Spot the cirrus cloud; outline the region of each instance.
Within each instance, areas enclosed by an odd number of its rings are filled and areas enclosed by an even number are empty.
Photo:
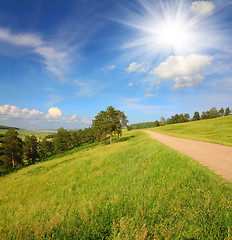
[[[45,66],[47,70],[55,75],[62,81],[67,81],[63,75],[63,73],[65,69],[69,62],[69,58],[68,49],[63,47],[61,51],[61,47],[54,46],[54,44],[50,44],[44,41],[42,37],[40,35],[31,33],[14,33],[8,29],[0,27],[0,41],[3,41],[15,46],[25,47],[29,49],[29,51],[30,51],[37,54],[41,59],[41,61]]]

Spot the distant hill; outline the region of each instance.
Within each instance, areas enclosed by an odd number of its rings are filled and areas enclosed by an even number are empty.
[[[8,129],[12,128],[16,130],[20,130],[20,128],[12,127],[1,125],[0,124],[0,129]]]

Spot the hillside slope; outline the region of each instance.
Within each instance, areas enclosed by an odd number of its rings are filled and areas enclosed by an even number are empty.
[[[146,129],[149,130],[154,131],[172,136],[177,137],[196,140],[215,143],[227,146],[232,146],[232,116],[225,116],[227,117],[223,117],[212,119],[202,120],[198,121],[183,123],[168,125],[154,128]]]
[[[28,167],[0,178],[0,239],[41,239],[45,238],[62,239],[161,239],[193,238],[200,239],[231,239],[232,219],[232,183],[222,179],[212,172],[195,161],[165,146],[141,131],[133,131],[126,134],[124,141],[106,146],[98,146],[92,149],[84,150],[59,158]]]

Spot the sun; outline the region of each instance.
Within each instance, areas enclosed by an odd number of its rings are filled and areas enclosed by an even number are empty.
[[[189,36],[188,30],[187,32],[185,28],[181,23],[177,23],[173,22],[175,23],[165,23],[161,24],[159,31],[158,30],[156,38],[157,37],[160,43],[161,44],[165,46],[170,47],[174,49],[177,49],[184,45],[188,42],[188,34]]]
[[[199,18],[193,16],[190,11],[190,6],[188,1],[180,0],[175,1],[168,1],[164,3],[163,1],[155,1],[151,2],[145,1],[141,1],[142,6],[140,13],[130,12],[128,14],[129,18],[121,22],[131,28],[136,30],[135,33],[137,33],[125,47],[133,49],[140,54],[142,51],[148,55],[171,55],[169,54],[178,55],[185,55],[198,50],[205,44],[202,36],[203,32],[201,28],[202,23],[199,25]]]

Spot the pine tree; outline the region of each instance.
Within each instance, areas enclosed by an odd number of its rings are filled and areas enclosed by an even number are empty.
[[[24,151],[25,159],[29,162],[27,163],[34,164],[36,160],[39,156],[38,151],[38,143],[37,139],[34,135],[32,136],[26,136],[24,140]]]
[[[18,165],[23,164],[23,143],[22,139],[18,137],[18,133],[15,129],[11,128],[9,129],[8,129],[4,136],[2,145],[4,154],[4,162],[5,160],[6,164],[10,164],[11,162],[13,168]]]
[[[54,139],[54,145],[56,154],[57,153],[61,153],[66,151],[71,148],[72,144],[72,140],[69,132],[63,128],[61,128],[63,127],[59,128],[56,135]]]

